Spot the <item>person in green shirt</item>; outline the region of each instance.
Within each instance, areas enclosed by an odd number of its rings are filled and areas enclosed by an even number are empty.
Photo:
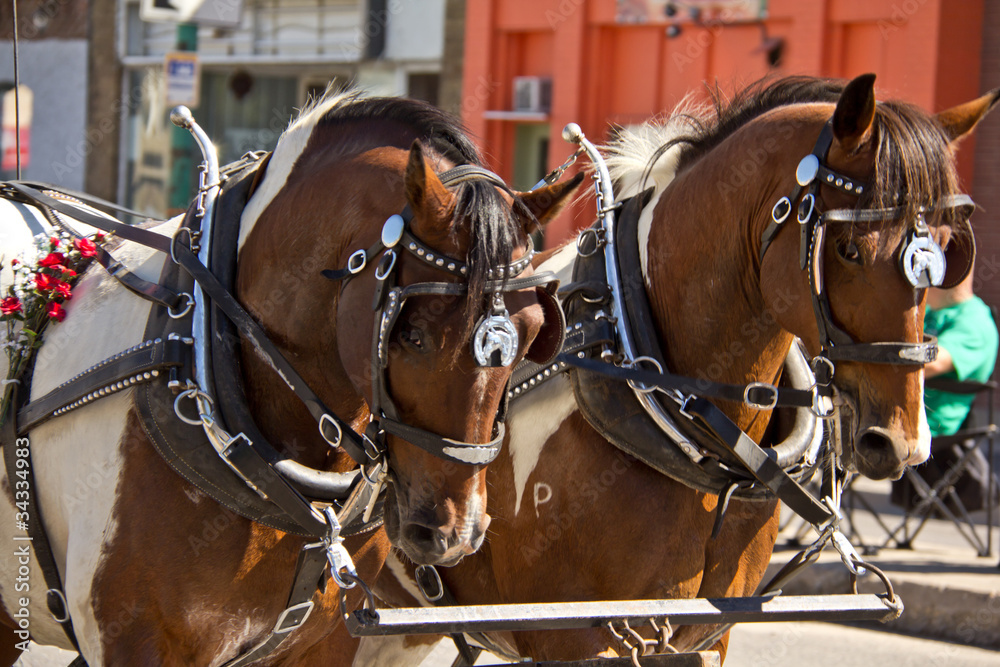
[[[973,272],[958,285],[949,289],[929,288],[924,323],[925,332],[938,338],[938,357],[924,367],[925,379],[934,377],[962,381],[973,380],[985,383],[992,375],[1000,343],[1000,337],[989,307],[973,293]],[[925,410],[932,437],[951,435],[959,431],[969,414],[977,394],[956,394],[926,386],[924,396]],[[988,477],[988,464],[982,453],[977,451],[970,458],[966,470],[956,483],[956,490],[968,510],[982,508]],[[927,463],[914,469],[932,486],[942,475],[947,468],[963,454],[956,446],[933,450]],[[911,483],[905,477],[893,483],[891,497],[894,504],[909,507],[918,500]]]
[[[972,291],[972,273],[962,283],[951,289],[929,288],[927,299],[927,307],[924,321],[925,333],[938,337],[938,358],[925,366],[925,379],[937,376],[961,381],[970,380],[985,382],[992,374],[997,355],[1000,338],[989,307]],[[931,432],[934,437],[956,433],[969,414],[976,394],[955,394],[930,388],[925,388],[925,408]]]

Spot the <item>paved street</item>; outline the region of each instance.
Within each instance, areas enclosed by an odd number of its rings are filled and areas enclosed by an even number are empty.
[[[725,663],[726,667],[870,667],[878,665],[897,667],[995,667],[1000,663],[1000,652],[873,630],[826,623],[793,623],[771,624],[760,623],[739,626],[733,630],[730,653]],[[448,667],[456,654],[453,648],[444,644],[420,667]],[[477,662],[479,666],[497,664],[496,659],[484,657]]]

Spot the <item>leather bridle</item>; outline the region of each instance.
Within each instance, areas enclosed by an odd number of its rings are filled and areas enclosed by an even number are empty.
[[[925,334],[923,342],[884,342],[860,343],[835,323],[825,288],[822,258],[827,225],[831,223],[864,223],[896,220],[906,212],[906,206],[885,208],[820,210],[820,186],[826,185],[844,193],[860,197],[870,185],[836,172],[824,164],[833,138],[832,120],[825,124],[812,152],[801,160],[796,170],[797,190],[790,196],[781,197],[772,209],[770,222],[762,235],[759,257],[762,262],[767,250],[790,216],[793,207],[797,201],[796,219],[800,232],[799,268],[808,271],[811,295],[822,351],[813,364],[819,382],[828,383],[832,380],[835,361],[899,365],[923,365],[937,358],[936,338]],[[949,195],[925,209],[913,220],[900,254],[900,270],[915,289],[932,286],[950,286],[963,279],[971,267],[971,256],[962,274],[945,281],[945,256],[932,237],[922,215],[925,211],[974,208],[975,204],[967,194]]]
[[[494,460],[499,453],[505,433],[503,420],[504,400],[494,425],[492,439],[486,443],[462,442],[401,422],[398,410],[388,390],[386,372],[388,367],[390,336],[408,298],[419,296],[456,296],[465,294],[468,289],[467,282],[423,282],[402,286],[396,284],[399,254],[406,251],[429,266],[461,279],[467,278],[470,269],[464,262],[441,254],[426,245],[408,230],[414,214],[408,204],[400,214],[390,216],[384,223],[380,239],[372,247],[352,252],[345,269],[323,271],[323,275],[344,285],[365,269],[371,259],[382,253],[375,270],[376,285],[373,303],[376,326],[372,342],[372,420],[364,434],[365,453],[372,462],[382,459],[386,453],[385,434],[395,435],[439,458],[463,464],[484,465]],[[541,286],[551,297],[559,285],[553,272],[542,272],[520,277],[531,264],[533,250],[529,248],[523,256],[507,266],[489,269],[485,290],[490,296],[491,308],[478,322],[473,335],[473,352],[479,366],[510,366],[516,356],[518,337],[503,302],[503,294]],[[488,170],[472,165],[461,165],[437,175],[443,184],[448,186],[479,179],[511,193],[501,178]]]

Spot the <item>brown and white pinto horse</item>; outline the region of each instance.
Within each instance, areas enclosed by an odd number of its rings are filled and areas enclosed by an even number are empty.
[[[793,216],[760,260],[763,236],[779,198],[795,192],[797,163],[812,152],[824,125],[832,118],[832,143],[824,159],[829,168],[865,184],[861,199],[823,184],[815,202],[820,211],[904,206],[906,214],[883,222],[830,225],[821,260],[833,321],[857,342],[921,342],[925,294],[905,280],[898,255],[914,211],[958,192],[952,150],[998,100],[998,91],[933,117],[904,102],[875,102],[872,74],[848,83],[804,77],[758,82],[708,113],[696,111],[621,137],[610,149],[611,174],[620,188],[619,200],[652,184],[656,191],[639,219],[641,269],[659,340],[671,373],[731,383],[776,382],[794,336],[800,336],[813,356],[822,350],[807,272],[800,269],[800,237]],[[663,475],[612,446],[582,415],[566,375],[548,381],[512,403],[508,446],[489,470],[491,527],[483,550],[439,574],[459,604],[482,604],[742,596],[753,595],[769,561],[778,528],[778,501],[732,500],[717,538],[711,538],[719,496],[694,490]],[[872,478],[894,477],[927,457],[930,439],[922,405],[923,366],[837,361],[834,380],[845,432],[843,462]],[[489,636],[505,652],[538,660],[581,659],[615,654],[623,649],[607,629],[497,633]],[[408,566],[393,551],[379,580],[379,594],[391,605],[424,604]],[[769,412],[720,400],[717,406],[763,447],[774,443]],[[408,644],[417,652],[420,642],[381,638],[363,646],[364,665],[378,664],[381,650],[399,665]],[[540,263],[568,282],[578,251],[569,244]],[[670,643],[681,651],[695,647],[714,627],[676,627]],[[929,231],[944,249],[955,231],[947,218],[927,212]],[[725,654],[729,633],[714,646]]]
[[[481,178],[446,188],[436,174],[462,164],[480,165],[479,154],[452,118],[430,106],[410,100],[328,94],[300,114],[280,140],[240,219],[236,296],[322,401],[358,431],[369,422],[376,260],[360,270],[344,288],[320,275],[322,269],[345,267],[355,251],[373,247],[387,219],[408,205],[413,215],[408,232],[432,251],[467,264],[467,278],[448,274],[415,254],[399,252],[395,283],[401,287],[420,282],[467,283],[466,296],[416,296],[408,302],[388,338],[386,386],[402,422],[460,442],[489,442],[512,367],[480,367],[472,359],[471,326],[486,308],[489,271],[510,265],[529,250],[528,233],[556,212],[576,184],[567,183],[522,196]],[[39,501],[82,654],[90,665],[223,665],[265,638],[286,605],[298,555],[306,539],[247,520],[225,509],[173,471],[154,450],[139,420],[134,389],[125,389],[46,422],[29,432]],[[486,527],[484,465],[457,465],[425,454],[399,438],[388,437],[390,477],[397,501],[386,503],[395,539],[413,559],[440,563],[475,550]],[[41,396],[74,375],[141,341],[151,304],[131,294],[96,265],[78,283],[65,322],[50,329],[31,378],[32,397]],[[250,410],[261,432],[290,458],[315,470],[346,471],[354,464],[320,437],[313,419],[282,378],[247,344],[240,360]],[[0,558],[0,628],[10,665],[26,635],[10,628],[27,629],[35,642],[69,648],[67,636],[46,610],[45,584],[34,555],[20,574],[17,558]],[[354,644],[338,642],[337,587],[331,584],[315,595],[312,615],[265,663],[317,665],[313,651],[332,656],[325,664],[350,663]],[[505,292],[505,304],[517,334],[517,360],[561,338],[562,324],[534,288]],[[362,578],[373,579],[389,547],[384,530],[376,530],[345,541]],[[157,281],[166,256],[125,241],[114,253],[144,280]],[[15,241],[29,242],[32,234],[4,199],[3,241],[9,258]],[[10,545],[15,527],[14,482],[3,473],[0,532]],[[434,533],[425,543],[407,538],[406,524],[417,521]],[[179,222],[171,219],[154,230],[169,237]],[[45,224],[38,214],[28,211],[31,225]],[[3,456],[13,456],[12,443],[3,442]],[[349,603],[361,600],[356,588]]]

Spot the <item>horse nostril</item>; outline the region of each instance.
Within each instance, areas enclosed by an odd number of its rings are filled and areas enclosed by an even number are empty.
[[[873,479],[896,478],[902,473],[903,464],[899,452],[898,444],[885,429],[878,427],[870,427],[860,433],[855,445],[858,460],[856,462],[859,472]]]
[[[438,556],[444,554],[448,547],[448,538],[441,529],[414,523],[410,523],[405,526],[402,532],[404,540],[414,548],[424,554]]]
[[[884,456],[892,454],[893,448],[893,443],[887,436],[872,429],[867,429],[860,437],[857,443],[858,448],[865,451],[869,455],[879,456]]]

